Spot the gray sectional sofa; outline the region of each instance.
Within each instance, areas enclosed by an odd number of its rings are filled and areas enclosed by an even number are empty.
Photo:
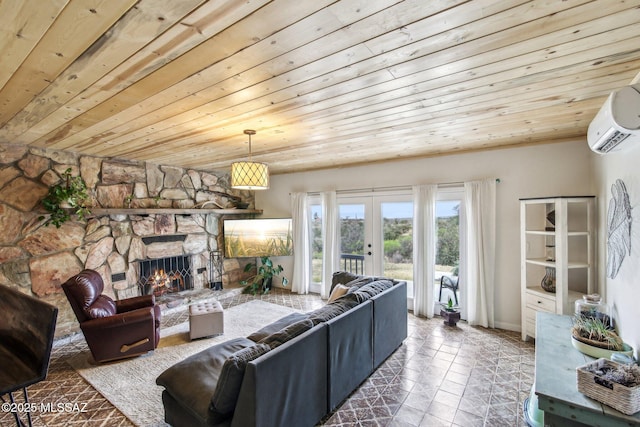
[[[166,422],[175,427],[190,426],[228,426],[237,427],[260,426],[312,426],[333,410],[392,353],[400,346],[407,335],[407,297],[406,282],[339,272],[333,275],[332,289],[339,284],[346,286],[348,292],[325,306],[312,312],[291,314],[246,337],[233,339],[213,346],[180,362],[168,369],[157,378],[156,383],[165,388],[162,395]]]

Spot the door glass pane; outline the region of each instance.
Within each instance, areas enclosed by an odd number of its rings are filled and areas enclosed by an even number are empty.
[[[311,255],[311,283],[321,283],[322,279],[323,253],[322,230],[322,210],[320,204],[311,204],[310,209],[310,233]]]
[[[413,232],[412,228],[413,222],[413,202],[384,202],[381,203],[384,256],[383,276],[406,281],[412,283],[413,279],[413,242],[412,238]]]
[[[364,274],[365,268],[365,242],[365,204],[339,204],[340,228],[340,244],[341,252],[340,267],[342,270],[351,272],[357,274]]]
[[[436,278],[434,286],[434,299],[437,301],[447,302],[450,297],[455,304],[459,305],[460,297],[460,293],[458,287],[458,274],[460,255],[460,237],[459,233],[460,229],[459,213],[461,200],[441,200],[436,202],[437,237],[436,246]]]

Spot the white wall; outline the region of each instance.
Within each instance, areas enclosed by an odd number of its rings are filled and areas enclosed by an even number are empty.
[[[598,198],[598,229],[599,233],[598,246],[598,265],[602,266],[598,273],[598,282],[600,286],[600,291],[606,301],[613,309],[614,316],[622,339],[636,350],[635,356],[639,357],[640,341],[640,279],[640,215],[640,175],[639,171],[640,159],[640,147],[634,147],[626,152],[615,152],[600,156],[592,153],[594,187]],[[607,257],[607,217],[608,207],[612,196],[611,191],[611,185],[618,179],[623,180],[629,195],[632,212],[631,237],[631,253],[627,253],[618,273],[614,279],[608,278],[606,273]]]
[[[271,176],[271,189],[265,192],[256,192],[256,207],[264,210],[264,217],[283,217],[291,215],[289,193],[303,191],[310,192],[332,190],[361,189],[431,183],[459,182],[488,178],[498,178],[502,181],[497,186],[497,261],[495,317],[497,327],[520,331],[520,273],[519,250],[519,198],[594,194],[590,190],[590,151],[584,141],[568,143],[549,144],[519,148],[512,148],[403,161],[395,161],[359,166]]]

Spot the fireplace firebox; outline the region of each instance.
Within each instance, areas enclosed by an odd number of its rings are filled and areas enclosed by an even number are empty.
[[[170,293],[193,289],[193,275],[189,256],[176,256],[158,259],[144,260],[139,262],[138,288],[142,295],[152,294],[158,296]]]

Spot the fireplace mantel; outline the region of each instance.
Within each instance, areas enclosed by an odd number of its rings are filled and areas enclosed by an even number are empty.
[[[139,215],[162,214],[173,214],[180,215],[203,214],[232,215],[263,214],[263,210],[253,209],[237,209],[233,208],[229,209],[215,209],[187,208],[183,209],[179,208],[96,208],[91,210],[90,216],[115,215]]]

